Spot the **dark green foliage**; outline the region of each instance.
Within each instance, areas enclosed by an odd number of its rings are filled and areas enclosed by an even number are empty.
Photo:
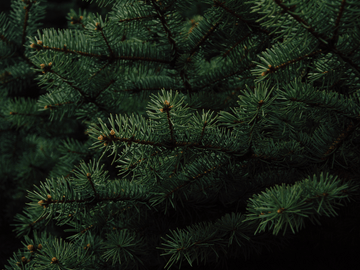
[[[66,30],[42,26],[47,1],[15,0],[9,16],[1,12],[0,69],[1,105],[0,129],[2,208],[3,225],[13,223],[17,237],[24,237],[24,246],[9,259],[5,269],[188,269],[192,266],[210,269],[233,269],[232,263],[246,263],[285,249],[301,238],[304,244],[316,228],[328,228],[359,210],[359,124],[360,27],[358,20],[360,5],[353,1],[281,1],[277,0],[251,1],[229,0],[225,3],[219,1],[163,0],[129,1],[111,0],[82,1],[83,9],[69,11]],[[355,239],[360,234],[354,221],[347,224]],[[28,205],[19,213],[25,201]]]

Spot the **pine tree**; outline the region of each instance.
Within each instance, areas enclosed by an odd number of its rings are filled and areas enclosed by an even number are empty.
[[[337,211],[358,196],[359,188],[359,124],[360,25],[356,19],[360,11],[360,5],[354,1],[333,1],[229,0],[225,2],[205,0],[96,1],[100,8],[112,4],[112,11],[105,16],[84,11],[69,13],[69,29],[39,29],[39,22],[45,15],[46,0],[17,0],[12,2],[13,12],[9,18],[1,13],[0,71],[2,87],[1,147],[8,153],[1,156],[1,168],[8,181],[14,181],[28,192],[29,206],[15,216],[17,237],[24,237],[25,247],[8,260],[7,269],[130,269],[179,269],[203,265],[226,269],[232,258],[261,256],[265,249],[283,248],[309,223],[320,225],[324,217],[336,216]],[[208,6],[204,14],[188,18],[183,15],[194,3]],[[14,98],[16,92],[32,86],[37,89],[36,99]],[[45,228],[54,223],[70,235],[66,239],[49,234]],[[37,152],[23,151],[24,162],[13,165],[16,153],[32,145]],[[30,187],[26,185],[40,179],[39,184]]]
[[[22,41],[28,41],[21,36],[28,34],[35,35],[37,30],[36,26],[40,25],[39,20],[43,19],[44,3],[37,8],[37,13],[33,15],[33,9],[27,15],[27,24],[23,20],[27,14],[22,1],[11,2],[13,9],[10,15],[13,19],[7,19],[3,12],[1,16],[2,28],[0,43],[1,61],[0,83],[1,90],[1,125],[0,168],[1,174],[0,197],[1,205],[7,206],[0,209],[1,218],[0,224],[2,228],[13,219],[14,208],[21,210],[18,206],[25,202],[26,190],[33,188],[33,184],[38,184],[50,174],[69,171],[61,166],[69,166],[61,161],[61,156],[72,155],[74,165],[77,161],[77,156],[88,159],[89,150],[83,153],[75,152],[75,147],[69,148],[63,147],[59,152],[59,147],[64,139],[81,141],[87,138],[84,132],[86,128],[82,126],[80,121],[66,117],[60,122],[49,122],[49,112],[38,112],[36,104],[39,95],[47,93],[35,82],[36,74],[29,68],[33,66],[24,51]],[[73,150],[72,154],[67,151]]]

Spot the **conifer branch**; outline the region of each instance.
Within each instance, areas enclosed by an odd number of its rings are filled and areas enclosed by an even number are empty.
[[[338,40],[339,36],[339,29],[341,17],[343,16],[344,12],[344,8],[346,4],[346,0],[342,0],[339,12],[336,20],[335,23],[334,30],[335,28],[333,35],[331,39],[331,43],[334,44],[336,44]]]
[[[284,5],[281,0],[273,0],[283,9],[282,13],[286,13],[290,15],[291,16],[302,25],[306,25],[305,29],[311,33],[315,38],[317,38],[320,44],[320,48],[325,52],[333,52],[337,54],[341,60],[349,64],[360,77],[360,67],[354,64],[350,59],[346,57],[339,51],[334,47],[335,37],[333,40],[333,38],[329,40],[327,37],[320,33],[316,32],[314,28],[309,25],[306,21],[298,16],[290,12],[292,9],[296,7],[296,5],[290,8],[289,6],[289,8]],[[346,0],[343,0],[337,20],[340,20],[340,17]],[[335,28],[335,32],[336,30],[338,28]]]
[[[29,207],[15,216],[17,236],[24,236],[25,250],[19,250],[9,261],[9,267],[36,268],[63,267],[91,269],[179,268],[205,265],[215,269],[224,269],[227,262],[243,253],[246,260],[253,251],[261,252],[263,247],[270,249],[277,243],[283,248],[285,241],[294,239],[307,222],[321,224],[324,215],[335,217],[344,207],[343,203],[359,197],[358,141],[357,132],[360,125],[359,103],[357,97],[359,66],[357,47],[357,25],[351,16],[359,12],[359,7],[343,0],[336,4],[317,5],[315,0],[308,1],[311,8],[303,9],[304,3],[278,0],[215,1],[204,14],[185,16],[191,4],[201,4],[191,0],[115,1],[112,14],[105,24],[99,14],[70,11],[71,30],[43,29],[36,37],[34,24],[45,9],[33,0],[22,0],[27,2],[24,12],[22,3],[15,7],[17,13],[24,17],[24,25],[7,29],[5,16],[0,16],[5,29],[1,36],[3,62],[0,66],[0,82],[4,90],[3,111],[8,113],[0,117],[5,126],[0,133],[2,145],[0,168],[5,178],[16,179],[21,189],[34,182],[34,189],[28,191]],[[67,242],[45,232],[51,221],[71,232]],[[30,41],[31,58],[27,58],[24,49],[15,51],[17,37],[24,43],[26,35]],[[38,79],[45,93],[33,87],[33,79]],[[0,196],[16,197],[17,190],[13,190]],[[12,100],[12,91],[21,96],[21,100]],[[321,20],[313,20],[314,14],[321,14]],[[109,1],[95,0],[100,6]],[[15,65],[20,56],[25,62]],[[341,40],[341,51],[335,45]]]

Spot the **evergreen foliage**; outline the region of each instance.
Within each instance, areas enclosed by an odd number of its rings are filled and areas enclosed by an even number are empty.
[[[216,0],[147,0],[143,1],[95,0],[99,7],[111,6],[112,10],[105,17],[85,10],[70,11],[68,29],[39,28],[45,15],[46,0],[13,0],[10,17],[1,12],[0,70],[1,94],[1,167],[3,187],[12,186],[1,191],[7,198],[27,196],[30,201],[22,213],[15,216],[15,230],[18,237],[24,237],[24,248],[13,254],[4,269],[133,269],[183,269],[189,266],[213,265],[214,269],[228,269],[230,260],[240,257],[246,259],[263,254],[266,249],[283,249],[308,224],[320,225],[324,217],[335,217],[340,209],[359,196],[359,124],[360,25],[357,19],[360,14],[360,4],[356,1],[332,1],[230,0],[223,2]],[[201,5],[207,7],[204,14],[186,18],[190,6]],[[47,231],[48,226],[62,226],[69,237],[57,237]],[[9,210],[1,214],[10,218]],[[25,94],[31,88],[32,98]]]

